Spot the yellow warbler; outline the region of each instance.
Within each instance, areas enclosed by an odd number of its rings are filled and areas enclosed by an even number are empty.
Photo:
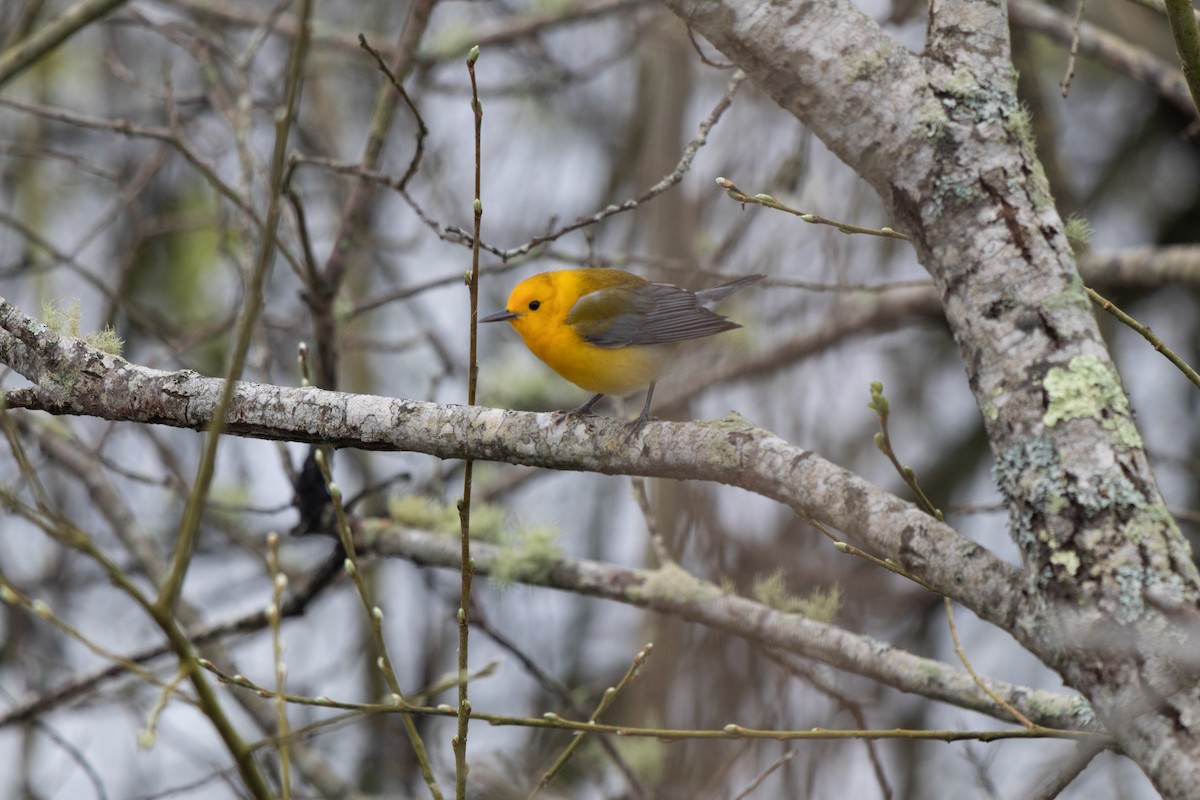
[[[655,384],[669,366],[678,342],[742,327],[705,307],[766,276],[753,275],[695,293],[669,284],[651,282],[622,270],[607,268],[589,268],[544,272],[523,281],[514,288],[504,310],[480,319],[480,323],[507,321],[516,329],[529,349],[565,379],[596,394],[574,412],[586,414],[603,395],[623,395],[648,386],[645,404],[639,419],[647,418]]]

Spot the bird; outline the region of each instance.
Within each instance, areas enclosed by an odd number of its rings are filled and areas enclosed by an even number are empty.
[[[647,420],[656,381],[671,367],[677,343],[742,327],[706,307],[767,276],[756,274],[695,292],[667,283],[653,282],[616,268],[580,268],[542,272],[515,285],[503,310],[479,319],[478,323],[509,322],[531,352],[567,381],[596,394],[569,414],[587,414],[604,395],[625,395],[646,387],[646,400],[637,421]]]

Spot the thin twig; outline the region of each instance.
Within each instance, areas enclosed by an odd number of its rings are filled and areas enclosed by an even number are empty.
[[[648,642],[635,656],[626,672],[616,686],[608,687],[604,692],[596,708],[589,717],[589,723],[595,723],[601,715],[633,680],[653,650],[653,644]],[[568,745],[544,774],[529,796],[530,800],[542,789],[546,787],[563,768],[574,753],[584,741],[588,734],[582,733],[572,738]]]
[[[952,603],[950,597],[945,597],[944,601],[947,620],[955,651],[964,667],[979,688],[991,699],[1006,710],[1019,722],[1029,729],[1038,727],[1018,710],[989,688],[975,671],[971,665],[960,642],[953,616]]]
[[[1188,380],[1200,388],[1200,374],[1170,348],[1166,346],[1150,328],[1135,319],[1090,288],[1086,288],[1089,298],[1097,305],[1143,337],[1159,352],[1180,370]]]
[[[467,793],[468,762],[466,757],[471,707],[468,696],[468,683],[466,679],[469,667],[468,654],[472,580],[474,572],[474,563],[470,554],[470,519],[473,466],[473,459],[466,458],[463,470],[463,494],[458,506],[461,539],[460,604],[457,614],[458,632],[458,672],[459,676],[456,733],[451,742],[455,758],[456,800],[465,800]],[[474,170],[473,239],[469,294],[469,351],[467,405],[475,405],[478,369],[477,329],[480,270],[480,233],[483,208],[481,196],[482,120],[483,113],[478,93],[475,66],[479,56],[479,46],[470,49],[466,62],[471,86],[474,129]]]
[[[733,97],[747,76],[739,70],[731,78],[722,97],[709,114],[699,125],[697,135],[686,145],[679,161],[674,169],[637,197],[607,207],[587,217],[580,218],[551,232],[537,236],[518,246],[505,249],[480,241],[479,247],[506,263],[525,256],[541,245],[554,241],[572,232],[593,226],[615,215],[633,210],[659,196],[680,182],[689,171],[698,151],[706,144],[709,133],[731,104]],[[381,184],[398,192],[422,222],[444,241],[474,247],[475,240],[471,233],[456,226],[443,226],[426,213],[397,179],[370,169],[329,159],[310,156],[297,156],[294,160],[317,165],[345,174],[352,174]]]
[[[346,514],[341,490],[332,478],[325,448],[319,448],[314,455],[326,483],[333,509],[339,541],[345,556],[344,569],[350,577],[365,611],[377,657],[376,664],[382,673],[391,693],[389,704],[398,708],[407,708],[409,704],[402,691],[383,634],[382,624],[384,614],[382,609],[372,601],[359,565],[352,531]],[[442,793],[433,772],[423,740],[410,715],[401,715],[401,721],[422,771],[422,775],[435,800],[442,800]]]
[[[1108,747],[1115,744],[1109,735],[1093,731],[1048,728],[1040,726],[994,730],[906,729],[836,729],[816,727],[802,730],[753,728],[731,723],[719,729],[685,729],[626,726],[568,719],[556,713],[547,713],[537,717],[523,717],[474,711],[473,718],[497,727],[520,727],[543,730],[561,730],[587,734],[603,734],[631,738],[653,738],[671,741],[688,740],[840,741],[865,739],[876,740],[903,740],[951,742],[1056,739],[1070,741],[1093,742]],[[414,716],[454,717],[457,713],[450,705],[397,707],[388,704],[345,701],[323,696],[313,697],[287,695],[287,702],[307,706],[347,710],[363,714],[396,714],[403,718]],[[221,683],[246,689],[264,698],[272,698],[274,693],[270,688],[254,682],[245,676],[225,674],[210,661],[201,665],[216,676]],[[267,743],[261,742],[254,746],[259,749]]]
[[[646,524],[651,544],[656,556],[659,566],[673,564],[674,560],[662,536],[661,531],[657,523],[657,517],[650,503],[646,486],[646,479],[642,476],[632,476],[631,481],[635,499],[641,511]]]
[[[791,214],[798,217],[806,223],[832,226],[841,232],[847,234],[862,234],[907,241],[910,237],[889,227],[877,229],[863,227],[837,221],[787,206],[768,194],[760,193],[751,195],[743,191],[727,178],[718,177],[715,182],[733,199],[743,205],[758,205]]]
[[[1070,85],[1075,72],[1076,62],[1080,41],[1080,28],[1085,6],[1085,0],[1077,0],[1076,11],[1072,28],[1072,34],[1068,62],[1065,74],[1060,84],[1061,94],[1064,99],[1068,96]]]
[[[360,46],[372,55],[375,59],[379,68],[389,80],[391,84],[412,113],[418,126],[415,149],[408,167],[396,186],[402,191],[409,181],[418,171],[424,151],[424,144],[429,131],[414,101],[404,88],[401,82],[393,73],[377,50],[368,43],[365,36],[360,33],[359,38]]]
[[[291,800],[290,753],[288,742],[290,728],[286,702],[282,699],[286,691],[286,665],[284,659],[284,647],[281,634],[280,615],[287,578],[280,568],[279,555],[279,535],[272,531],[267,538],[269,575],[272,586],[272,600],[267,611],[271,634],[275,679],[275,690],[277,694],[275,701],[277,732],[280,742],[277,748],[279,759],[280,773],[279,777],[281,800]]]

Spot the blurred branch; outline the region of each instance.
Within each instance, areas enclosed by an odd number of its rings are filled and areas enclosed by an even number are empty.
[[[1193,114],[1196,114],[1196,106],[1200,106],[1200,27],[1197,23],[1194,6],[1191,0],[1164,0],[1165,9],[1176,45],[1176,49],[1183,64],[1183,74],[1187,82],[1193,101]]]
[[[172,614],[194,550],[200,526],[201,515],[211,484],[222,427],[232,396],[233,383],[241,377],[255,326],[262,309],[266,275],[276,253],[276,235],[282,211],[287,149],[292,124],[297,112],[308,48],[308,31],[313,0],[301,0],[301,35],[293,40],[286,68],[286,80],[275,116],[275,129],[265,221],[265,235],[260,243],[253,271],[246,282],[244,303],[237,327],[233,350],[226,373],[227,383],[222,389],[211,426],[207,429],[204,445],[180,524],[170,571],[162,583],[156,606]]]
[[[124,675],[124,666],[113,664],[73,678],[50,690],[15,705],[0,712],[0,728],[33,719],[74,701],[91,692],[100,684]],[[283,618],[303,615],[311,602],[323,592],[342,572],[344,554],[339,547],[320,564],[283,604],[280,613]],[[187,628],[186,637],[194,645],[201,645],[227,636],[261,630],[269,625],[269,617],[265,608],[217,623],[198,624]],[[167,644],[157,644],[132,653],[124,658],[133,665],[148,662],[171,652]]]
[[[653,4],[651,0],[581,0],[573,3],[558,3],[543,9],[534,7],[501,19],[483,22],[477,29],[447,39],[416,55],[416,62],[423,65],[461,59],[470,45],[477,44],[483,46],[519,43],[543,32]],[[245,8],[231,3],[211,3],[206,0],[175,0],[173,5],[187,10],[200,18],[214,23],[256,28],[267,26],[280,35],[295,36],[296,20],[290,15],[276,15]],[[352,53],[359,50],[358,33],[333,29],[327,26],[313,37],[313,44]],[[398,46],[382,46],[381,52],[385,58],[395,58]]]
[[[1078,27],[1079,51],[1148,86],[1177,108],[1191,117],[1197,117],[1197,111],[1184,76],[1178,69],[1149,52],[1085,20]],[[1065,46],[1070,46],[1075,34],[1073,18],[1049,6],[1032,0],[1011,0],[1008,4],[1009,14],[1014,24],[1046,35]]]
[[[7,107],[72,126],[164,142],[181,155],[220,196],[236,207],[263,237],[268,237],[267,224],[252,205],[250,199],[243,196],[219,176],[213,167],[203,161],[176,132],[168,128],[151,127],[133,123],[123,119],[113,120],[85,115],[47,106],[24,102],[0,95],[0,107]],[[298,261],[282,241],[275,240],[275,245],[283,256],[298,270]]]
[[[124,4],[127,0],[82,0],[70,8],[55,15],[53,20],[26,38],[11,46],[0,55],[0,88],[83,28]]]
[[[841,344],[854,337],[889,332],[920,321],[941,323],[944,319],[941,301],[931,282],[917,282],[912,284],[804,287],[811,290],[836,291],[849,295],[807,335],[797,336],[751,354],[740,353],[733,357],[719,357],[700,375],[688,375],[681,371],[662,387],[658,410],[663,413],[682,408],[684,403],[705,388],[773,374],[783,365],[797,362]],[[1133,248],[1082,255],[1078,261],[1081,275],[1087,284],[1126,289],[1149,289],[1172,285],[1200,287],[1200,245]]]
[[[659,413],[681,408],[683,403],[706,387],[726,384],[776,373],[782,365],[794,363],[832,348],[854,337],[888,332],[922,319],[940,323],[944,320],[940,299],[930,283],[925,286],[907,286],[884,292],[865,292],[846,298],[809,333],[789,338],[768,348],[758,348],[754,353],[739,353],[732,357],[715,359],[709,368],[690,375],[680,370],[673,380],[664,384],[665,396],[658,404]]]
[[[365,235],[374,191],[372,183],[360,178],[353,185],[342,206],[339,226],[323,269],[303,272],[309,279],[304,296],[311,310],[314,341],[314,384],[329,388],[337,387],[339,353],[339,330],[334,308],[334,302],[350,268],[352,256],[359,250],[354,245]],[[424,125],[411,100],[403,90],[397,90],[412,68],[419,43],[425,32],[436,0],[413,0],[400,33],[389,70],[385,70],[388,81],[379,86],[367,127],[367,135],[358,164],[371,170],[378,167],[388,135],[391,131],[400,99],[404,99],[419,123],[415,154],[404,180],[408,180],[415,171],[422,146]]]
[[[1089,286],[1131,289],[1151,289],[1169,285],[1200,287],[1200,244],[1135,247],[1103,252],[1088,252],[1078,257],[1081,276]]]

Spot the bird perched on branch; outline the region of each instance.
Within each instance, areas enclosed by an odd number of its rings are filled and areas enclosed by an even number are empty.
[[[647,387],[646,401],[638,420],[647,420],[655,383],[669,369],[679,341],[704,337],[742,326],[706,308],[766,276],[753,275],[711,288],[694,292],[669,284],[651,282],[625,271],[608,268],[588,268],[545,272],[522,281],[512,291],[504,310],[478,320],[482,323],[507,321],[516,329],[529,349],[562,377],[595,395],[572,413],[588,413],[603,395],[624,395]]]

